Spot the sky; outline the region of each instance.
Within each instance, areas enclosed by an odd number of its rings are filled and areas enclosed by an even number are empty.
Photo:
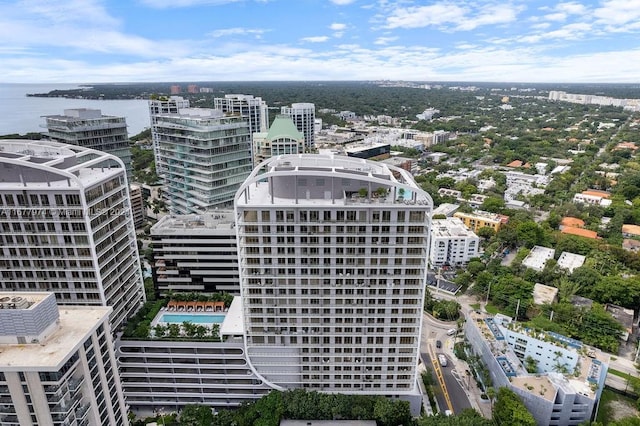
[[[0,0],[0,82],[11,83],[188,82],[208,81],[371,80],[529,82],[577,82],[640,83],[640,0],[616,0],[556,2],[541,0],[447,0],[443,1],[379,0]]]

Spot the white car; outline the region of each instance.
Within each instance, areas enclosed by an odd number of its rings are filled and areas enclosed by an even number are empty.
[[[446,334],[450,336],[454,336],[452,335],[456,334],[457,330],[454,328],[450,329],[449,329]]]

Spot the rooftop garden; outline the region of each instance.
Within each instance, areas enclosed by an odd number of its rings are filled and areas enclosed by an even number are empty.
[[[227,293],[202,294],[192,293],[178,293],[169,295],[167,298],[145,303],[139,310],[128,322],[124,328],[122,338],[127,339],[150,340],[158,339],[169,340],[197,340],[220,341],[219,330],[219,324],[211,324],[210,327],[185,321],[180,324],[173,323],[167,324],[159,324],[152,327],[151,323],[161,310],[171,302],[223,302],[226,310],[230,306],[234,296]]]

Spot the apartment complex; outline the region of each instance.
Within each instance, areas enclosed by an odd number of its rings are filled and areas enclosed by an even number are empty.
[[[465,335],[474,353],[480,356],[490,373],[494,387],[508,387],[520,396],[528,409],[533,415],[538,425],[563,426],[575,426],[590,421],[603,389],[607,374],[609,357],[596,349],[587,347],[578,341],[552,332],[538,332],[524,327],[514,322],[508,317],[499,314],[494,317],[472,312],[465,324]],[[525,368],[525,364],[529,366],[529,371]]]
[[[230,206],[236,191],[251,171],[252,165],[250,134],[247,122],[239,116],[225,116],[221,110],[197,108],[185,108],[174,114],[161,114],[154,117],[155,123],[152,130],[159,145],[159,162],[165,186],[163,194],[166,198],[169,210],[173,214],[199,214],[218,208]]]
[[[315,145],[315,105],[312,103],[293,103],[291,107],[285,106],[281,107],[281,114],[291,117],[299,131],[303,133],[305,140],[305,148],[313,148]]]
[[[132,174],[130,145],[128,137],[126,119],[122,117],[103,115],[100,109],[90,109],[80,108],[78,109],[64,109],[64,115],[57,115],[45,116],[48,137],[58,142],[90,148],[111,154],[121,159],[124,164],[128,180],[131,180]]]
[[[127,410],[118,373],[108,319],[111,307],[57,307],[54,293],[26,292],[0,292],[0,425],[128,425]]]
[[[161,410],[165,412],[177,411],[190,404],[203,404],[216,409],[235,408],[243,403],[258,399],[272,390],[252,370],[246,359],[243,341],[242,301],[240,297],[235,297],[227,312],[198,312],[193,314],[180,312],[181,317],[173,317],[174,311],[162,310],[152,322],[152,339],[135,339],[124,336],[116,342],[119,365],[126,399],[132,410],[138,416],[145,416]],[[217,337],[195,339],[162,337],[156,335],[157,327],[180,326],[184,318],[192,315],[196,326],[217,327]]]
[[[454,213],[454,217],[461,219],[466,227],[477,233],[480,228],[485,227],[490,227],[496,232],[504,225],[508,222],[509,218],[508,216],[477,210],[471,213],[458,212]]]
[[[430,239],[431,248],[429,252],[429,264],[432,268],[445,265],[459,267],[465,265],[473,258],[478,256],[479,246],[479,238],[474,232],[467,229],[460,218],[447,218],[445,219],[433,219],[432,224],[431,241]]]
[[[0,142],[0,278],[0,291],[53,291],[60,303],[66,305],[112,306],[111,326],[116,331],[145,299],[127,183],[123,163],[115,156],[91,149],[49,141],[4,140]]]
[[[260,97],[254,97],[253,95],[235,94],[228,94],[223,98],[214,98],[214,108],[222,111],[228,115],[239,115],[249,123],[250,134],[267,131],[269,124],[268,107],[265,101]]]
[[[414,409],[419,410],[416,384],[422,309],[426,277],[432,199],[416,184],[408,171],[384,164],[342,156],[303,154],[273,157],[257,167],[236,194],[235,205],[240,264],[240,280],[243,297],[246,355],[252,368],[263,381],[275,389],[305,388],[327,392],[368,393],[401,397],[410,400]]]
[[[171,96],[169,97],[153,97],[149,101],[149,105],[150,121],[156,171],[159,177],[164,176],[164,170],[161,169],[160,154],[160,146],[159,135],[156,130],[157,118],[159,115],[172,114],[177,114],[180,108],[190,108],[189,100],[183,98],[179,96]],[[180,93],[179,86],[178,87],[178,93]]]
[[[142,187],[139,185],[132,184],[130,187],[130,202],[131,206],[134,225],[137,229],[143,226],[145,221],[145,210],[146,210],[144,202]]]
[[[273,156],[288,154],[296,154],[303,153],[305,145],[304,140],[304,136],[296,127],[292,119],[289,116],[277,115],[267,132],[254,133],[252,137],[254,158],[254,164],[257,165],[263,161]]]
[[[220,211],[199,215],[166,216],[159,220],[151,229],[151,235],[155,262],[153,268],[154,287],[157,293],[164,295],[170,292],[191,292],[208,293],[225,292],[239,295],[240,291],[235,223],[233,211]]]

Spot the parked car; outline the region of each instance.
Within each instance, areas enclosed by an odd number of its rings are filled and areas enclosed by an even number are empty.
[[[441,348],[442,346],[442,344],[440,340],[437,340],[436,343],[436,348]]]
[[[456,334],[457,330],[454,328],[447,330],[447,335],[450,336],[452,336]]]

